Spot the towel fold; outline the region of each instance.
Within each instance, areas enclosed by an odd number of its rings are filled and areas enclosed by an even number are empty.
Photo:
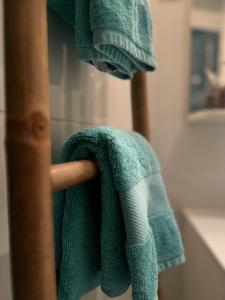
[[[75,300],[100,285],[105,293],[109,296],[118,296],[125,292],[131,283],[133,299],[138,300],[157,300],[157,283],[159,271],[178,265],[184,261],[183,249],[180,234],[172,211],[170,207],[160,173],[159,163],[153,150],[147,141],[140,135],[136,133],[128,133],[118,129],[103,126],[84,130],[70,137],[63,147],[60,162],[65,162],[86,159],[95,159],[100,171],[100,176],[90,181],[54,194],[55,245],[58,295],[58,300]]]
[[[148,0],[55,0],[48,0],[49,7],[62,17],[66,23],[74,29],[76,53],[79,59],[94,65],[100,70],[106,72],[123,79],[130,79],[137,70],[149,71],[153,71],[156,65],[154,52],[152,45],[152,22]]]

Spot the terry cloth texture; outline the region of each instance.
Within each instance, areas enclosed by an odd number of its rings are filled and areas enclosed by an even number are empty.
[[[75,37],[75,47],[78,58],[96,66],[99,70],[107,72],[117,77],[124,79],[130,79],[137,70],[149,71],[153,71],[156,65],[152,42],[152,22],[148,0],[54,0],[48,0],[49,7],[57,13],[69,26],[73,28]]]
[[[160,173],[159,163],[151,146],[142,136],[136,133],[128,133],[118,129],[103,126],[84,130],[70,137],[63,147],[60,162],[66,162],[87,159],[95,159],[101,173],[98,178],[54,194],[55,245],[58,295],[58,300],[75,300],[100,285],[103,291],[109,296],[118,296],[125,292],[131,284],[133,299],[138,300],[157,300],[157,284],[158,272],[177,265],[184,262],[183,248],[179,231],[172,211],[170,207]]]

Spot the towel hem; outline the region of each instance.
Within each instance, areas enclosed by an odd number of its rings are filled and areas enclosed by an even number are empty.
[[[132,63],[138,68],[149,71],[154,71],[156,67],[156,61],[152,50],[148,51],[141,48],[125,36],[123,34],[106,29],[97,29],[93,34],[93,39],[94,47],[105,54],[112,55],[117,55],[116,52],[120,55],[127,55],[131,54]],[[116,47],[118,47],[128,52],[127,54],[119,52]],[[140,64],[137,60],[136,59],[140,60]]]
[[[100,52],[94,48],[92,47],[88,47],[76,46],[76,54],[78,58],[79,59],[91,64],[94,65],[93,61],[97,60],[106,62],[107,63],[112,65],[116,68],[115,71],[111,71],[110,74],[120,78],[123,79],[129,79],[133,77],[133,75],[137,70],[129,59],[118,50],[113,49],[114,53],[113,57],[115,61],[115,64],[112,60],[112,54],[110,58],[110,50],[108,53],[104,53]]]
[[[125,293],[129,288],[130,287],[130,283],[126,288],[120,290],[114,293],[113,291],[112,293],[110,292],[111,293],[105,291],[101,286],[101,289],[107,296],[112,297],[118,297]]]
[[[175,267],[184,263],[185,263],[186,259],[184,254],[183,254],[181,255],[180,255],[176,257],[169,260],[159,262],[158,265],[158,270],[159,272],[164,271],[171,268]]]

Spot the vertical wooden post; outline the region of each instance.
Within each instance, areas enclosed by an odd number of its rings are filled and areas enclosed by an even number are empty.
[[[131,82],[131,94],[133,126],[133,130],[143,135],[146,139],[150,141],[151,136],[150,131],[150,124],[149,105],[149,101],[147,93],[147,82],[146,73],[139,71],[135,74],[135,75]],[[160,273],[159,280],[158,300],[163,300],[162,276]]]
[[[150,121],[149,112],[149,104],[147,92],[147,84],[146,75],[144,72],[138,71],[134,76],[134,77],[131,82],[131,96],[132,114],[133,126],[133,130],[140,133],[144,136],[150,141],[150,125],[149,119]]]
[[[6,139],[9,205],[10,227],[11,257],[13,281],[13,300],[56,300],[55,275],[53,245],[52,205],[50,179],[50,146],[49,123],[47,42],[47,31],[46,0],[4,0],[6,75]]]

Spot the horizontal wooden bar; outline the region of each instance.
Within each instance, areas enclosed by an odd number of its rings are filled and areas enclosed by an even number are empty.
[[[4,0],[5,58],[6,84],[6,137],[7,177],[9,208],[10,250],[13,295],[12,300],[57,300],[54,252],[53,221],[52,207],[51,186],[49,175],[51,163],[51,152],[49,122],[48,84],[47,17],[47,8],[45,0]]]
[[[133,130],[137,132],[138,132],[143,135],[146,139],[150,141],[150,117],[149,104],[149,100],[147,92],[147,76],[145,72],[139,71],[134,75],[134,77],[131,82],[131,100],[132,110]]]
[[[52,166],[51,169],[51,174],[52,188],[53,192],[54,192],[69,188],[76,185],[87,181],[92,179],[98,175],[99,171],[96,162],[93,160],[80,160],[82,161],[77,161],[73,162],[58,164]]]
[[[92,179],[99,174],[99,173],[95,160],[82,160],[78,161],[54,165],[51,167],[51,171],[52,191],[54,192],[69,188],[76,185]],[[133,125],[134,130],[140,133],[148,139],[150,139],[149,118],[149,114],[147,92],[146,76],[144,72],[137,72],[131,82],[132,103]]]

